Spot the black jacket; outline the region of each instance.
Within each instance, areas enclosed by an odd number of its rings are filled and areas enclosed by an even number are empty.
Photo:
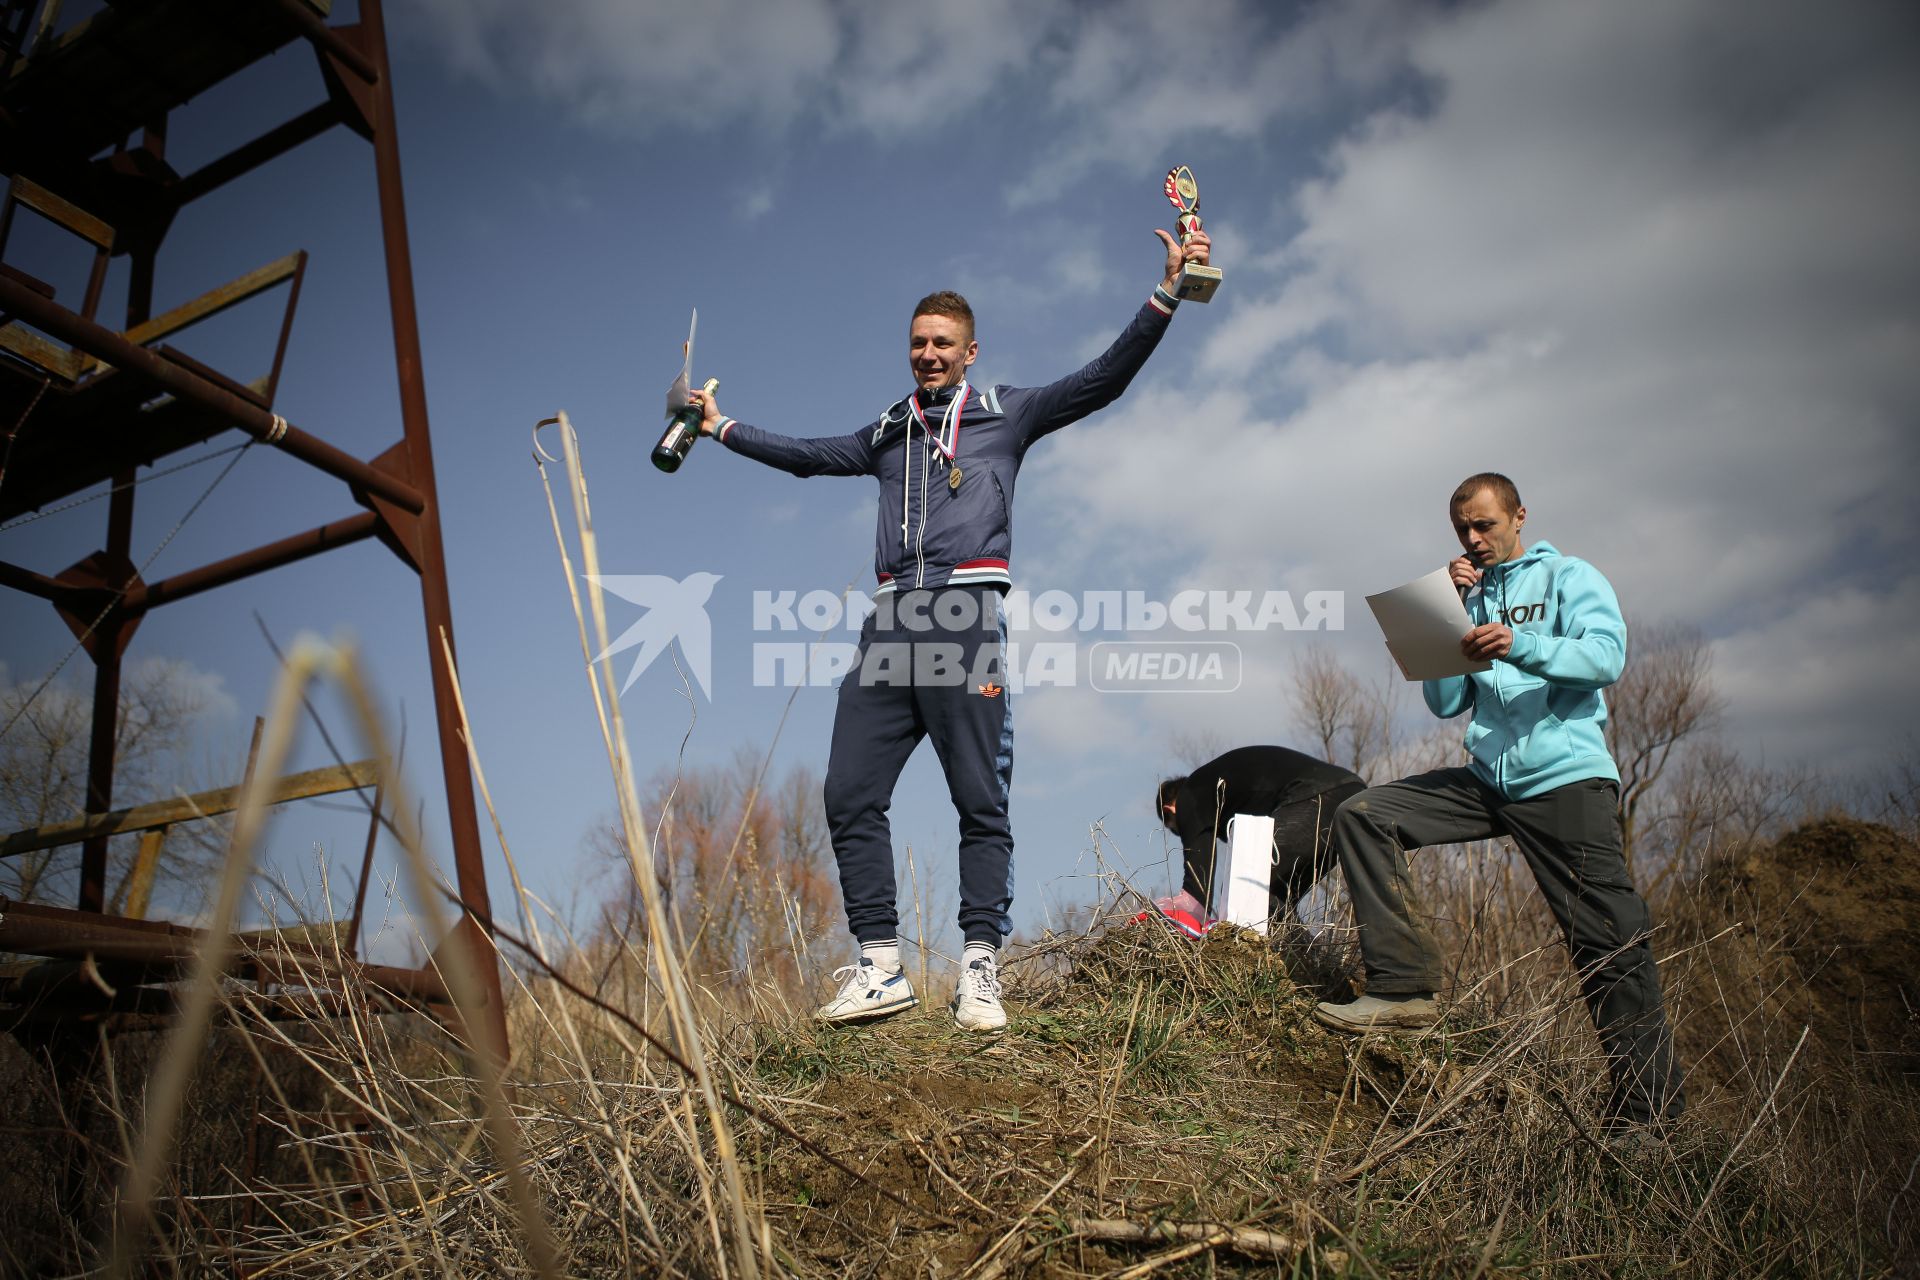
[[[1364,785],[1361,779],[1349,770],[1284,747],[1265,745],[1234,749],[1196,768],[1176,791],[1174,828],[1181,840],[1184,857],[1190,866],[1205,868],[1212,864],[1216,839],[1225,839],[1227,819],[1236,814],[1270,815],[1285,806],[1311,799],[1339,787]]]

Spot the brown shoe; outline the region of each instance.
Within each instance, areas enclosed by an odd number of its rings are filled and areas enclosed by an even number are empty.
[[[1322,1025],[1339,1032],[1357,1034],[1378,1030],[1418,1030],[1431,1027],[1441,1019],[1441,1009],[1431,994],[1413,996],[1403,1000],[1389,1000],[1369,995],[1345,1004],[1318,1003],[1312,1016]]]

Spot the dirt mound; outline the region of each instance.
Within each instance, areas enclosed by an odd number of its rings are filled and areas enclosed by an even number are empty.
[[[1733,929],[1708,944],[1718,991],[1696,993],[1727,1011],[1718,1022],[1753,1004],[1765,1004],[1775,1023],[1794,1031],[1809,1026],[1808,1049],[1826,1056],[1846,1056],[1892,1066],[1896,1072],[1920,1071],[1920,846],[1886,826],[1832,817],[1801,827],[1772,844],[1760,845],[1711,867],[1700,879],[1698,899],[1683,909],[1704,938]]]

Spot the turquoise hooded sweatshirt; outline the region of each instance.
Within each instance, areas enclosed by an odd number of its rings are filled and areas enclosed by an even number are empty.
[[[1508,799],[1527,799],[1579,780],[1619,778],[1602,730],[1608,713],[1601,690],[1619,679],[1627,656],[1625,626],[1614,591],[1599,570],[1540,541],[1513,560],[1487,570],[1464,602],[1473,623],[1502,622],[1514,631],[1511,652],[1484,672],[1422,682],[1428,708],[1445,720],[1471,710],[1465,741],[1474,773]]]

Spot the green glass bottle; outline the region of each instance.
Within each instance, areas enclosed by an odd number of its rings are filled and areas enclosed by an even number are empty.
[[[651,454],[654,465],[663,472],[672,473],[678,469],[700,436],[700,426],[703,415],[702,409],[696,405],[689,404],[673,415],[661,439]],[[702,390],[709,396],[717,389],[718,379],[708,379]]]

